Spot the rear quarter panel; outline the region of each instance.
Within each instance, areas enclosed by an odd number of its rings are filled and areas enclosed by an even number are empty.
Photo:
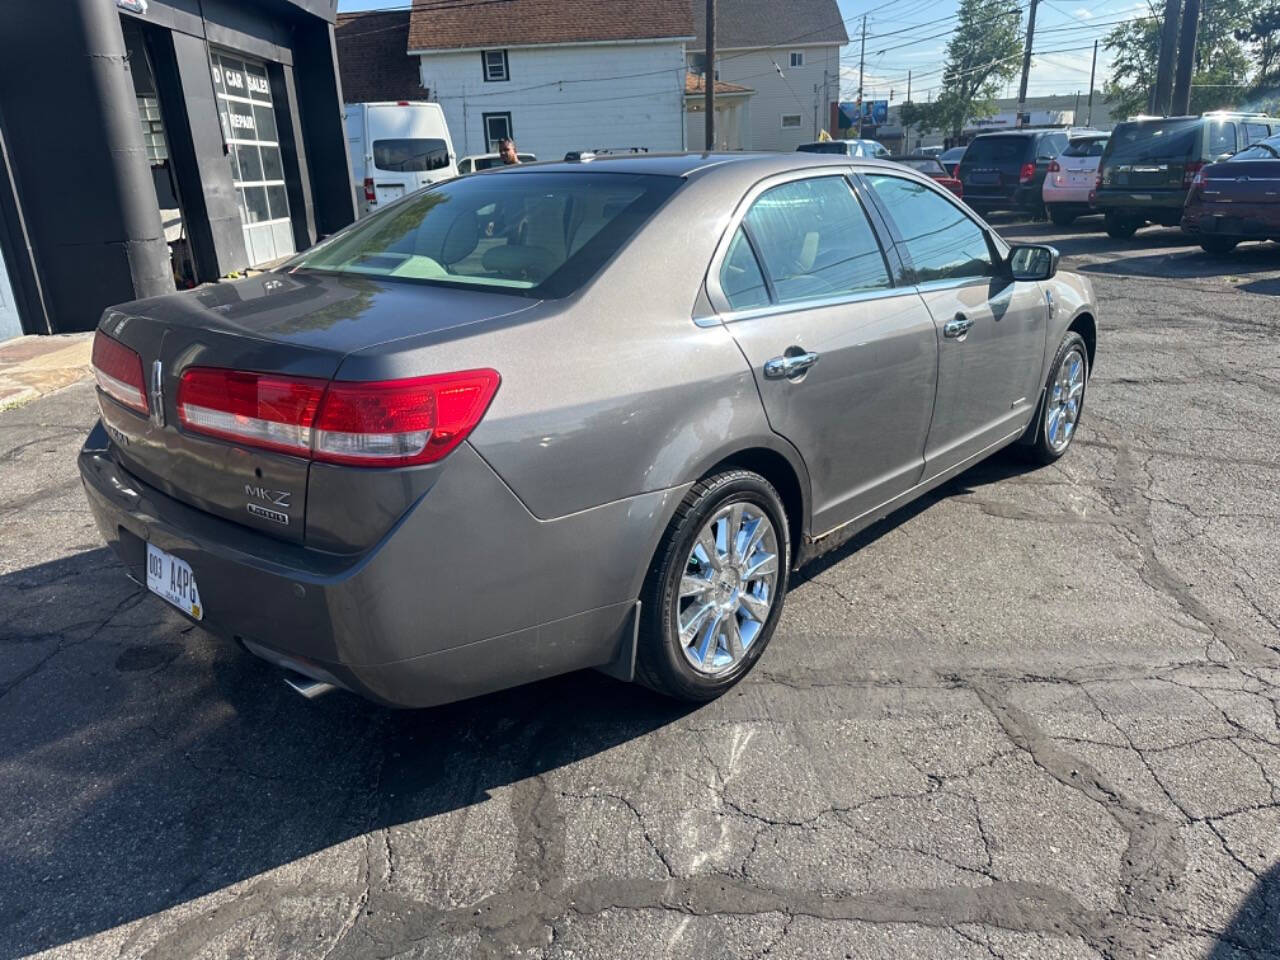
[[[769,429],[750,369],[724,326],[699,327],[691,320],[708,263],[744,185],[729,187],[694,177],[585,288],[566,300],[543,302],[522,321],[472,337],[410,339],[353,354],[344,361],[339,376],[354,379],[410,375],[423,371],[492,366],[503,380],[491,407],[469,441],[538,519],[553,519],[606,503],[691,482],[719,460],[747,447],[762,446],[777,450],[792,463],[807,491],[807,482],[797,453]]]

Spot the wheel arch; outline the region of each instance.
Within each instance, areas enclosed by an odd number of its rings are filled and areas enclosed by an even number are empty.
[[[1084,341],[1087,349],[1088,369],[1089,374],[1092,375],[1096,350],[1097,334],[1096,321],[1089,312],[1085,311],[1077,315],[1068,327],[1068,331],[1078,333]]]
[[[791,568],[795,568],[802,560],[808,540],[810,511],[808,477],[802,465],[798,465],[777,449],[766,446],[752,446],[741,449],[719,459],[702,473],[701,478],[733,468],[746,469],[759,474],[777,490],[786,511],[791,555]]]

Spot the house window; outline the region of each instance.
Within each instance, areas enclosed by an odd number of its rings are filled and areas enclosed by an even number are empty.
[[[783,114],[781,117],[781,127],[784,129],[797,128],[801,127],[803,117],[799,114]]]
[[[504,81],[509,80],[508,56],[506,50],[488,50],[482,52],[482,59],[485,82]]]
[[[504,139],[514,139],[511,115],[510,111],[500,113],[484,113],[482,117],[488,152],[497,152],[500,141]]]
[[[792,51],[790,54],[790,67],[793,68],[804,67],[804,51]]]

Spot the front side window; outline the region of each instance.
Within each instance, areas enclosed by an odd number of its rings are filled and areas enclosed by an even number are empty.
[[[509,81],[508,55],[506,50],[487,50],[482,52],[483,73],[485,82]]]
[[[892,286],[880,245],[849,183],[842,177],[831,176],[789,182],[765,191],[754,203],[743,221],[771,281],[778,303],[827,298]]]
[[[679,177],[599,173],[519,173],[508,176],[463,177],[443,182],[375,213],[290,262],[289,269],[369,276],[398,281],[503,291],[541,298],[565,297],[586,283],[684,181]]]
[[[992,259],[984,231],[957,206],[926,185],[903,178],[883,175],[867,175],[868,180],[897,226],[913,268],[913,278],[915,283],[989,276],[993,273]]]

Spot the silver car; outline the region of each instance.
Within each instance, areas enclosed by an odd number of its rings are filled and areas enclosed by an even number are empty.
[[[619,157],[509,169],[448,181],[403,199],[270,272],[249,279],[122,305],[104,313],[93,348],[101,416],[80,453],[80,470],[99,528],[133,577],[199,624],[279,666],[303,694],[343,687],[388,705],[428,706],[591,666],[691,701],[719,696],[759,661],[779,620],[790,572],[816,554],[1011,443],[1042,464],[1067,451],[1079,421],[1096,344],[1096,306],[1087,280],[1057,271],[1058,253],[1048,246],[1011,246],[933,181],[895,163],[796,153]]]

